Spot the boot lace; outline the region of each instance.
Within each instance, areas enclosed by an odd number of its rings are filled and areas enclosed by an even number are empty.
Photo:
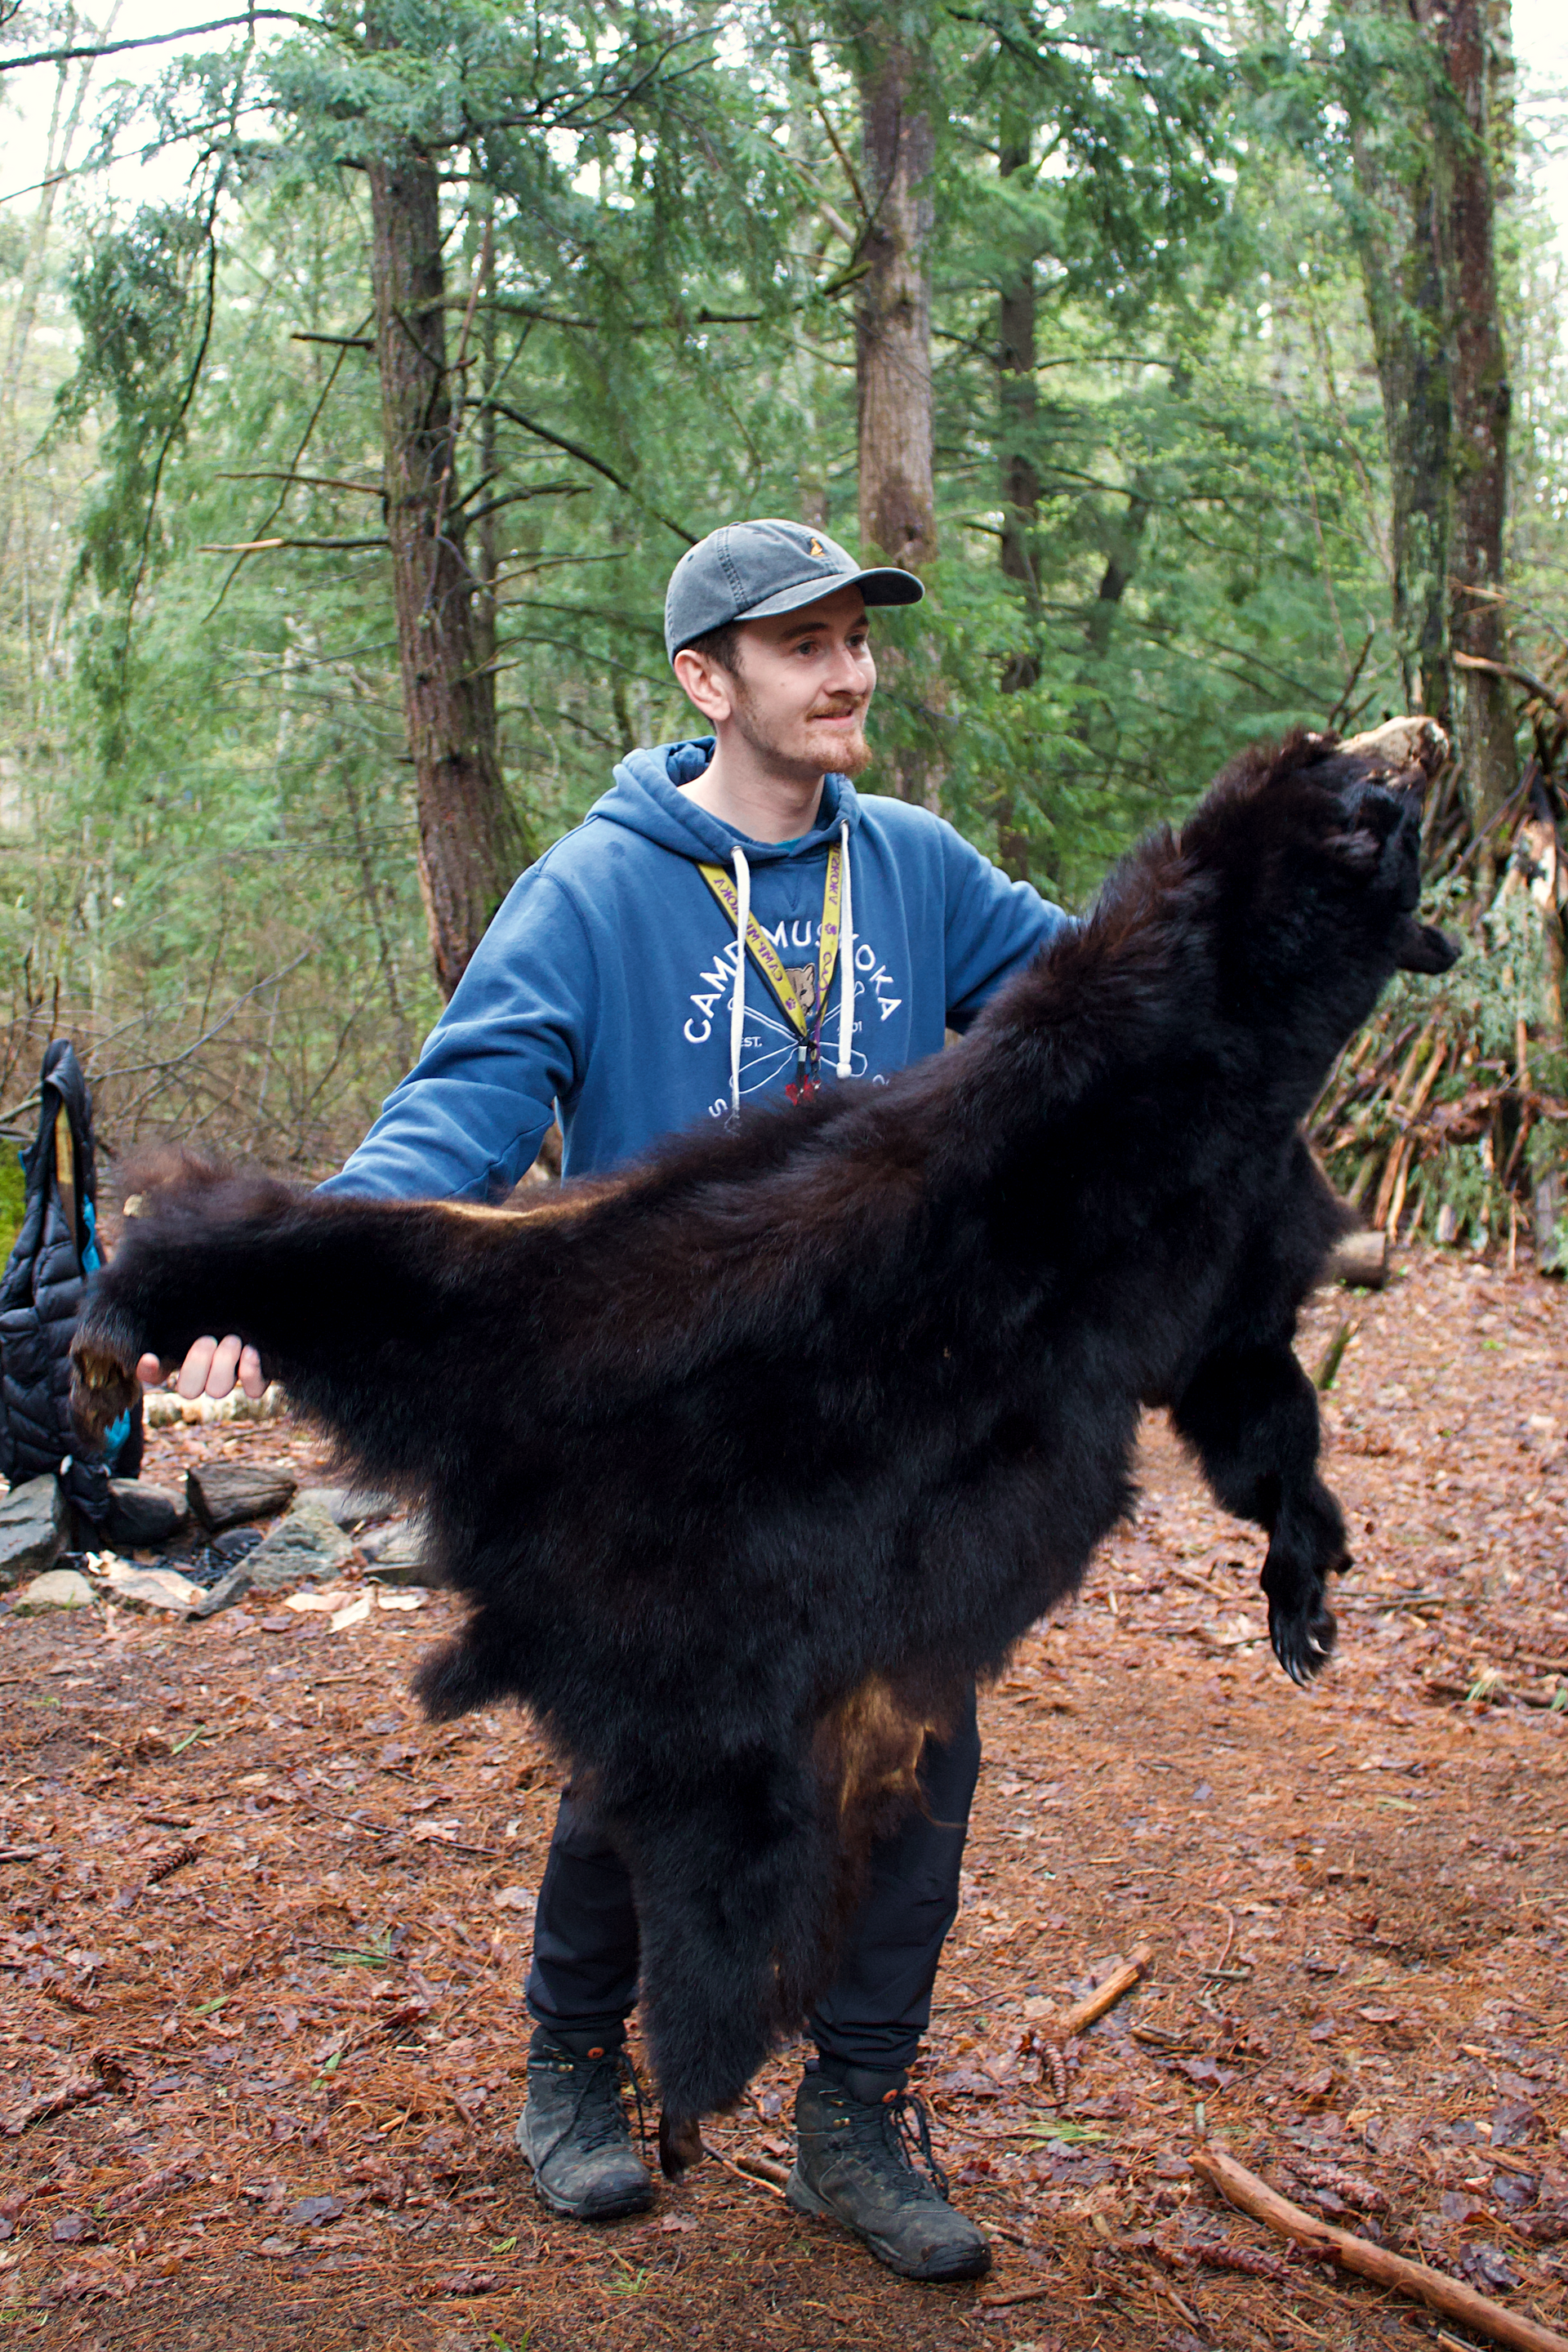
[[[647,2147],[647,2130],[642,2087],[636,2069],[623,2048],[595,2060],[571,2056],[571,2070],[577,2082],[568,2119],[549,2147],[536,2160],[541,2170],[564,2144],[572,2141],[584,2152],[593,2152],[621,2138],[628,2129],[620,2097],[623,2077],[630,2086],[637,2109],[638,2137]]]
[[[928,2186],[944,2202],[950,2201],[950,2180],[933,2151],[929,2117],[923,2103],[917,2095],[905,2089],[889,2101],[861,2107],[853,2119],[857,2137],[868,2150],[878,2147],[923,2187]],[[852,2110],[858,2103],[847,2102]]]

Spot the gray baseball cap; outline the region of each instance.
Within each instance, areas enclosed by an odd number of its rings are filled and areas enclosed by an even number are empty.
[[[858,586],[868,605],[910,605],[922,599],[925,589],[916,575],[893,566],[861,568],[846,549],[824,532],[787,520],[764,519],[727,525],[709,534],[682,556],[669,579],[665,605],[665,639],[669,658],[709,631],[737,621],[773,616],[796,610],[848,586]]]

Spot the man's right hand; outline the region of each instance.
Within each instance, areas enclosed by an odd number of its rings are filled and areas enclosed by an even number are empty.
[[[237,1381],[247,1398],[259,1399],[268,1386],[257,1349],[231,1333],[220,1340],[207,1336],[194,1341],[180,1370],[175,1392],[188,1401],[203,1395],[217,1400],[228,1395]],[[144,1388],[161,1385],[168,1370],[155,1355],[143,1355],[137,1364],[137,1376]]]

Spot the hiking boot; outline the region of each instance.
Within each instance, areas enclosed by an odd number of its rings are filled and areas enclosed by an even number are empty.
[[[797,2158],[785,2184],[785,2198],[801,2213],[837,2220],[862,2239],[878,2259],[903,2278],[931,2283],[978,2278],[991,2267],[990,2245],[979,2229],[948,2204],[946,2179],[932,2156],[928,2121],[920,2101],[906,2092],[907,2074],[835,2066],[808,2067],[796,2098]],[[910,2158],[918,2152],[928,2170],[917,2171]]]
[[[552,2212],[577,2221],[605,2221],[645,2210],[653,2203],[655,2185],[635,2152],[621,2097],[622,2070],[629,2071],[621,2051],[595,2045],[578,2053],[542,2028],[536,2028],[529,2044],[526,2105],[516,2129],[517,2145],[533,2167],[536,2191]]]

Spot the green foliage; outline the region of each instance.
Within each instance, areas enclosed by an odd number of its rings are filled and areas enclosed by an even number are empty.
[[[12,998],[13,1093],[56,1019],[83,1037],[115,1139],[176,1129],[312,1171],[350,1146],[433,1017],[379,486],[381,419],[373,356],[363,165],[420,144],[444,174],[449,336],[468,392],[457,456],[468,558],[494,606],[496,685],[507,779],[541,847],[586,811],[624,750],[698,726],[670,679],[658,628],[665,579],[685,540],[735,514],[804,512],[856,542],[855,304],[874,197],[859,183],[855,7],[593,5],[583,0],[331,0],[321,25],[260,54],[231,43],[172,67],[142,110],[149,139],[200,132],[207,161],[187,203],[94,219],[65,262],[79,338],[75,375],[57,406],[52,463],[96,471],[62,513],[78,589],[51,652],[12,662],[8,696],[29,677],[40,825],[0,903],[0,974]],[[1174,816],[1242,741],[1302,721],[1374,721],[1401,698],[1388,608],[1384,425],[1358,276],[1364,237],[1347,141],[1416,55],[1389,10],[1345,5],[1293,42],[1276,18],[1091,0],[980,0],[909,20],[929,40],[937,154],[932,256],[939,554],[921,612],[878,621],[888,651],[869,789],[889,789],[898,753],[920,751],[955,823],[1073,905],[1149,822]],[[998,299],[1023,279],[1034,289],[1037,353],[1031,401],[1005,402],[997,368]],[[1023,582],[1000,567],[1004,461],[1026,458],[1040,485]],[[1534,525],[1544,596],[1561,578],[1561,520],[1542,460]],[[1503,995],[1451,1000],[1481,1055],[1512,1029]]]
[[[26,1182],[19,1154],[14,1147],[0,1141],[0,1267],[8,1259],[23,1219],[26,1203]]]

